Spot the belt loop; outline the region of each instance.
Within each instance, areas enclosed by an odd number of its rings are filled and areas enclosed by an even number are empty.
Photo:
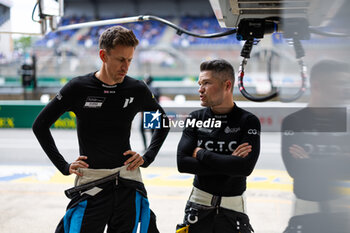
[[[216,207],[219,206],[220,206],[221,200],[221,196],[217,196],[213,195],[211,202],[211,205]]]

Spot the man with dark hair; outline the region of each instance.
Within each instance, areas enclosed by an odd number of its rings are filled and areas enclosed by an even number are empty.
[[[342,62],[334,60],[322,60],[313,65],[310,74],[310,90],[311,94],[310,97],[309,106],[316,107],[333,107],[339,105],[344,105],[349,102],[349,77],[350,69],[349,64]],[[329,93],[330,95],[325,94]]]
[[[65,175],[76,174],[75,188],[65,191],[72,200],[69,204],[66,214],[56,229],[56,233],[78,232],[83,233],[102,233],[107,224],[107,233],[136,232],[140,221],[142,233],[158,233],[155,221],[155,216],[149,208],[145,190],[142,181],[139,167],[147,167],[152,163],[167,135],[169,129],[163,128],[155,130],[150,145],[143,156],[131,149],[129,140],[132,121],[137,113],[143,111],[155,111],[158,117],[164,112],[144,82],[133,79],[127,75],[138,41],[132,31],[120,26],[115,26],[104,31],[99,40],[99,56],[102,62],[101,68],[96,72],[74,78],[63,87],[56,96],[42,111],[38,116],[33,125],[33,130],[42,147],[55,166]],[[63,113],[71,110],[76,116],[80,155],[75,162],[68,163],[57,149],[49,128]],[[115,179],[106,179],[112,176],[116,175]]]
[[[348,196],[341,192],[343,182],[349,179],[350,148],[349,143],[350,139],[347,109],[349,102],[349,83],[350,73],[349,64],[333,60],[322,60],[314,64],[310,73],[310,94],[308,106],[293,113],[284,118],[282,124],[282,158],[288,174],[293,178],[293,191],[295,195],[293,214],[287,228],[284,232],[296,232],[296,229],[302,229],[306,232],[314,233],[333,232],[349,232],[349,210],[343,207],[349,202]]]
[[[245,213],[245,208],[243,194],[246,189],[246,177],[250,175],[253,170],[258,158],[260,149],[260,123],[256,116],[238,107],[233,100],[234,68],[226,61],[221,59],[202,62],[198,82],[201,105],[207,108],[192,112],[187,120],[192,123],[192,127],[186,127],[178,146],[177,156],[178,168],[180,172],[195,174],[192,191],[185,209],[184,223],[178,226],[177,232],[185,232],[186,227],[190,233],[238,232],[244,233],[252,231],[248,217]],[[215,121],[215,124],[206,124],[210,127],[203,127],[206,121]]]

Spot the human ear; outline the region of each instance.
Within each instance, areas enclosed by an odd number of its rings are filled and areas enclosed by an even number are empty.
[[[225,82],[225,86],[227,90],[231,90],[232,86],[232,82],[230,80],[226,80]]]
[[[100,49],[99,52],[99,56],[102,61],[102,62],[106,62],[107,57],[106,54],[106,50],[102,49]]]

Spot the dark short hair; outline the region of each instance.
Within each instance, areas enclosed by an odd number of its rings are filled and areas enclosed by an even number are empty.
[[[328,60],[322,60],[314,64],[311,69],[310,74],[310,83],[311,89],[317,83],[318,90],[319,89],[326,90],[331,86],[337,85],[338,86],[346,85],[348,82],[348,77],[346,77],[350,74],[350,67],[348,63],[340,61],[327,59]],[[341,75],[343,74],[347,75],[347,76]]]
[[[349,65],[347,63],[335,60],[323,60],[314,64],[312,68],[311,67],[310,77],[310,81],[312,82],[320,80],[325,81],[322,79],[330,79],[330,81],[335,78],[333,74],[340,73],[348,73],[350,72]]]
[[[211,71],[213,72],[215,77],[221,79],[222,81],[231,80],[232,82],[232,87],[233,87],[235,80],[234,69],[232,65],[230,63],[223,59],[215,59],[213,60],[205,61],[201,63],[200,67],[200,71]]]
[[[107,28],[101,35],[99,39],[99,48],[102,49],[106,49],[107,51],[108,52],[116,46],[118,45],[135,47],[137,46],[139,42],[132,30],[130,30],[124,27],[120,26],[112,26],[114,27]]]

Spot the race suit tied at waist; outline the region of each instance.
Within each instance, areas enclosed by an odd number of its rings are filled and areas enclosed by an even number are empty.
[[[245,198],[241,195],[237,196],[231,196],[227,197],[223,196],[216,196],[199,189],[195,187],[193,187],[189,200],[191,202],[206,206],[215,206],[217,205],[223,208],[229,209],[235,211],[243,213],[245,212],[244,199]],[[218,203],[213,203],[218,201],[215,200],[219,200]]]
[[[77,196],[82,196],[83,194],[87,194],[91,196],[95,195],[103,189],[96,187],[113,180],[117,180],[115,181],[118,182],[118,178],[120,177],[125,179],[137,181],[142,183],[142,179],[141,174],[139,168],[133,171],[127,170],[127,166],[111,169],[97,169],[79,168],[78,170],[83,176],[76,176],[75,183],[75,187],[65,190],[65,194],[68,198],[72,199]]]

